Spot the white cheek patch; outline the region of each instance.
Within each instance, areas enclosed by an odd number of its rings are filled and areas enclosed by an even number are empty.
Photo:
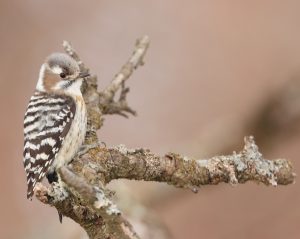
[[[39,77],[36,87],[37,90],[41,91],[45,91],[43,84],[43,80],[45,72],[46,67],[44,63],[41,67],[39,75]]]
[[[62,73],[63,72],[62,68],[56,65],[57,66],[52,67],[51,69],[53,73],[58,74]]]

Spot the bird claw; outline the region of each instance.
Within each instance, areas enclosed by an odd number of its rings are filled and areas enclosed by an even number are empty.
[[[82,145],[80,148],[78,154],[77,152],[78,157],[80,157],[85,154],[91,149],[96,148],[100,146],[99,142],[96,143],[88,145]]]
[[[41,202],[46,204],[48,201],[48,188],[42,184],[41,183],[37,183],[37,184],[34,190],[34,193],[37,199],[41,201]]]

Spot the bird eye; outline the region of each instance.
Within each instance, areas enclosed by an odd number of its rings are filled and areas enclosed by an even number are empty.
[[[66,74],[64,73],[60,73],[60,77],[63,78],[67,77],[66,76]]]

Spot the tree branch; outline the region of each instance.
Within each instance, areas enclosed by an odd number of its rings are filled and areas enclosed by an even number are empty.
[[[64,189],[55,183],[52,187],[48,188],[40,184],[37,187],[35,192],[38,199],[45,204],[56,207],[57,210],[63,215],[71,218],[84,228],[90,238],[114,238],[135,239],[139,238],[125,218],[122,217],[120,212],[115,204],[111,200],[111,192],[106,189],[100,188],[96,186],[92,186],[83,179],[83,177],[79,177],[67,167],[63,167],[59,169],[59,174],[64,184]]]
[[[168,153],[161,157],[156,155],[145,149],[141,149],[129,150],[123,145],[111,149],[99,148],[96,154],[91,155],[87,155],[83,158],[74,162],[73,165],[79,168],[86,167],[89,163],[96,172],[101,172],[103,182],[108,183],[112,180],[121,178],[150,181],[164,182],[179,187],[193,189],[205,185],[217,184],[222,182],[233,184],[244,183],[248,181],[253,181],[260,182],[266,185],[286,185],[294,182],[295,176],[290,162],[284,159],[270,160],[264,159],[259,151],[254,141],[253,137],[246,137],[244,149],[240,152],[225,156],[216,156],[209,159],[196,160],[174,153]]]
[[[140,66],[144,65],[144,57],[149,47],[150,40],[148,36],[144,36],[137,40],[135,48],[131,56],[127,62],[122,66],[121,70],[117,73],[109,86],[104,90],[100,93],[100,100],[101,110],[103,114],[117,114],[123,116],[127,118],[129,114],[136,115],[136,112],[129,107],[126,100],[126,96],[130,89],[125,87],[125,81],[129,79],[135,69],[136,69]],[[114,98],[116,94],[120,90],[121,90],[119,99],[115,102]]]
[[[190,188],[193,192],[197,192],[197,188],[203,185],[217,184],[223,182],[232,184],[243,183],[250,180],[260,182],[267,185],[289,184],[294,182],[295,175],[290,162],[284,159],[272,161],[263,158],[251,137],[245,139],[245,148],[240,152],[225,156],[217,156],[210,159],[197,160],[173,153],[169,153],[161,157],[156,155],[145,149],[128,150],[124,145],[113,148],[99,147],[96,131],[103,125],[103,115],[114,114],[125,116],[136,113],[127,105],[126,96],[129,90],[125,86],[125,82],[137,67],[143,64],[143,59],[149,46],[149,38],[145,36],[138,40],[132,55],[112,81],[103,91],[97,92],[97,76],[88,77],[82,89],[88,112],[88,129],[85,142],[85,149],[79,153],[67,167],[62,167],[58,171],[62,184],[53,184],[49,187],[39,184],[35,191],[36,197],[42,202],[54,207],[63,215],[71,218],[83,227],[91,239],[108,238],[139,238],[134,230],[112,201],[112,192],[106,189],[105,185],[112,180],[122,178],[151,181],[164,182],[182,188]],[[79,63],[82,71],[89,71],[80,59],[78,55],[68,42],[64,42],[65,51]],[[120,91],[120,98],[115,100],[116,94]]]

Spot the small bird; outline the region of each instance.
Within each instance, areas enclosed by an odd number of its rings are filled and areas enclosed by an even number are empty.
[[[41,182],[45,175],[50,183],[58,180],[57,169],[69,163],[82,145],[85,138],[87,123],[87,115],[86,108],[81,91],[82,80],[90,74],[81,72],[78,64],[73,58],[66,54],[62,53],[52,53],[41,66],[38,80],[35,91],[29,102],[24,119],[24,145],[23,162],[27,177],[27,198],[32,199],[37,182]]]

